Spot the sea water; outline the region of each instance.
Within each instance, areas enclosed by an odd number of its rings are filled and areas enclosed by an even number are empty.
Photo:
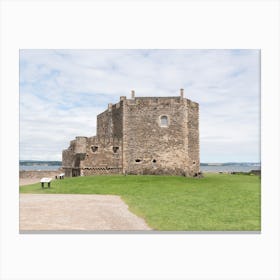
[[[31,165],[33,166],[25,165],[20,165],[19,168],[20,171],[24,170],[27,171],[52,171],[57,170],[62,167],[59,165],[48,166],[44,165]]]
[[[248,172],[252,170],[260,170],[261,168],[261,166],[253,165],[230,165],[224,166],[214,165],[211,165],[207,166],[200,166],[200,171],[203,172],[241,172]]]

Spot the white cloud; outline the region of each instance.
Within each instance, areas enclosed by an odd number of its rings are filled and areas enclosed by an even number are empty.
[[[258,50],[20,50],[20,159],[61,160],[61,150],[68,147],[69,141],[78,135],[91,136],[95,134],[96,120],[96,115],[106,109],[109,102],[117,102],[120,95],[129,95],[131,89],[135,89],[138,96],[178,96],[180,87],[185,88],[185,97],[200,103],[201,161],[258,161],[260,156],[259,146],[260,136],[259,130],[260,122],[260,54]]]

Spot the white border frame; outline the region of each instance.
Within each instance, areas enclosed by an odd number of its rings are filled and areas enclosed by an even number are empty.
[[[1,215],[1,279],[212,279],[279,279],[279,240],[280,236],[279,227],[279,107],[279,2],[275,0],[219,1],[154,1],[150,2],[106,1],[13,1],[3,0],[1,4],[1,167],[1,195],[0,199]],[[262,49],[262,234],[229,234],[133,235],[73,235],[20,235],[18,228],[18,178],[17,174],[18,154],[18,50],[22,48],[69,48],[73,49],[90,48],[184,48],[192,49],[201,48],[253,48]]]

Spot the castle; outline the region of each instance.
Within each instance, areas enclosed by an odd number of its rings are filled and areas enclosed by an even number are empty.
[[[77,136],[75,140],[71,141],[68,149],[62,151],[62,166],[66,176],[83,176],[99,174],[162,174],[192,176],[198,176],[200,169],[199,146],[199,104],[188,99],[184,98],[184,92],[182,88],[178,97],[135,97],[135,92],[131,91],[131,98],[127,99],[124,95],[120,97],[120,101],[116,104],[109,104],[107,110],[97,116],[97,132],[96,136],[88,137]]]

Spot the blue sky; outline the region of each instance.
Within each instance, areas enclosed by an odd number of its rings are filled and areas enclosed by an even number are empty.
[[[117,103],[120,95],[130,97],[130,92],[133,88],[137,96],[179,96],[179,88],[185,88],[185,97],[200,103],[200,134],[201,162],[218,162],[241,161],[256,162],[260,161],[260,50],[254,50],[20,50],[20,160],[61,160],[61,151],[69,146],[69,141],[78,136],[92,136],[96,134],[96,116],[107,108],[107,103]]]

